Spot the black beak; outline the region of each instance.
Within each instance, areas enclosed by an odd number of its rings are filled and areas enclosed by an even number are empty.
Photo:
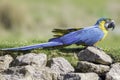
[[[115,25],[114,21],[113,21],[109,23],[108,28],[112,28],[113,31],[115,27]]]

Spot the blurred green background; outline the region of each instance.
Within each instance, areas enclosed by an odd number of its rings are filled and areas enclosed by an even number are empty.
[[[120,22],[119,24],[120,17],[119,19],[120,13],[120,0],[75,0],[0,0],[0,38],[1,36],[0,43],[0,47],[11,47],[25,45],[37,43],[41,42],[42,41],[47,41],[47,39],[51,38],[53,34],[51,32],[53,28],[61,28],[80,27],[84,27],[94,25],[97,19],[98,19],[101,17],[109,17],[115,20],[116,24],[116,28],[114,31],[110,31],[109,34],[109,36],[103,42],[99,44],[99,46],[104,47],[111,48],[115,47],[118,48],[119,46],[120,41],[119,36],[120,33],[119,28]],[[32,43],[31,42],[32,39]]]

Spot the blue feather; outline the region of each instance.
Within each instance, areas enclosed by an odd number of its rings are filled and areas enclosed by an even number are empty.
[[[64,45],[62,43],[58,42],[46,42],[48,43],[43,43],[34,45],[21,47],[15,48],[10,48],[0,49],[2,50],[6,51],[5,50],[18,51],[22,51],[34,49],[38,48],[51,47]]]
[[[88,27],[81,30],[80,30],[73,32],[70,33],[65,35],[62,37],[60,37],[60,38],[63,43],[68,45],[73,44],[79,43],[80,44],[85,43],[87,45],[94,45],[97,41],[101,40],[104,35],[104,33],[100,30],[98,26],[91,26],[93,27]]]

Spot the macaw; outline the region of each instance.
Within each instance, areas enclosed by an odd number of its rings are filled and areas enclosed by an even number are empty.
[[[16,48],[10,48],[0,49],[3,50],[18,51],[33,50],[31,49],[42,48],[49,47],[64,46],[68,46],[74,44],[80,45],[91,46],[95,46],[96,43],[102,40],[107,36],[108,32],[108,31],[110,28],[114,29],[115,27],[115,23],[113,19],[107,18],[101,18],[99,19],[98,19],[96,23],[92,26],[83,28],[79,28],[63,29],[55,29],[51,32],[55,33],[54,38],[50,39],[48,42],[44,43],[37,44],[33,45],[20,47]]]

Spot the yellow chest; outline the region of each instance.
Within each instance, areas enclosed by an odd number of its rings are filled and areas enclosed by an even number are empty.
[[[105,21],[102,21],[99,26],[99,28],[103,31],[104,35],[102,39],[100,40],[103,40],[107,35],[108,34],[108,30],[104,27]]]

